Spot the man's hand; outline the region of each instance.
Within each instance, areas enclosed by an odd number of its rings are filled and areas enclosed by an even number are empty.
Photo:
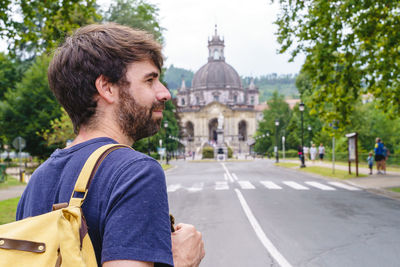
[[[196,230],[194,226],[186,224],[178,224],[175,228],[175,232],[172,233],[172,247],[173,259],[175,267],[195,267],[199,266],[200,262],[203,258],[205,256],[204,243],[202,239],[202,234]]]

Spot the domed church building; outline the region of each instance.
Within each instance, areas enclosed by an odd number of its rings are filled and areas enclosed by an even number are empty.
[[[184,80],[182,82],[181,88],[178,89],[177,98],[178,111],[181,118],[181,123],[183,127],[186,144],[186,152],[194,152],[199,153],[205,145],[217,146],[222,141],[225,147],[230,147],[234,153],[249,153],[249,147],[252,143],[251,138],[255,133],[257,126],[257,119],[262,113],[254,108],[258,105],[259,92],[252,80],[248,88],[243,88],[241,79],[236,70],[225,61],[224,49],[225,45],[224,40],[220,37],[215,28],[215,34],[208,42],[208,62],[195,73],[193,78],[191,87],[186,87]]]

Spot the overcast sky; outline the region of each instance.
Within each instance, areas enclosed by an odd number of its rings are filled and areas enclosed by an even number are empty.
[[[304,60],[303,56],[292,63],[288,63],[289,55],[276,53],[279,47],[274,34],[277,28],[273,23],[279,11],[279,4],[270,4],[270,0],[152,0],[148,0],[149,3],[155,4],[159,7],[161,24],[165,29],[164,34],[165,40],[164,53],[167,58],[166,65],[172,65],[195,71],[207,62],[208,54],[207,41],[214,33],[215,24],[217,24],[218,33],[225,39],[225,54],[226,62],[234,67],[241,76],[257,76],[274,72],[279,74],[298,73]]]

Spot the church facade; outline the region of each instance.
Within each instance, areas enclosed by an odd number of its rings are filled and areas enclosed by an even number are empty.
[[[184,80],[178,90],[177,95],[177,106],[184,132],[184,138],[186,145],[186,152],[194,152],[199,153],[203,147],[207,145],[212,146],[217,146],[217,130],[222,127],[224,145],[231,148],[234,153],[247,153],[252,142],[252,138],[257,128],[257,124],[262,115],[262,113],[256,109],[259,100],[259,91],[252,81],[248,87],[243,88],[240,76],[234,68],[225,62],[224,48],[225,44],[224,40],[220,37],[215,28],[215,33],[208,41],[208,62],[199,69],[194,75],[191,87],[186,87]]]

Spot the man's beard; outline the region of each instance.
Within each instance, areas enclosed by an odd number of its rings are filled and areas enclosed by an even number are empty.
[[[134,97],[130,95],[127,89],[121,88],[120,93],[120,103],[119,108],[117,112],[118,123],[121,129],[125,135],[133,139],[134,143],[135,142],[143,138],[151,136],[159,131],[162,118],[153,119],[152,116],[154,110],[164,110],[164,102],[154,102],[150,109],[146,107],[141,105],[135,101]]]

